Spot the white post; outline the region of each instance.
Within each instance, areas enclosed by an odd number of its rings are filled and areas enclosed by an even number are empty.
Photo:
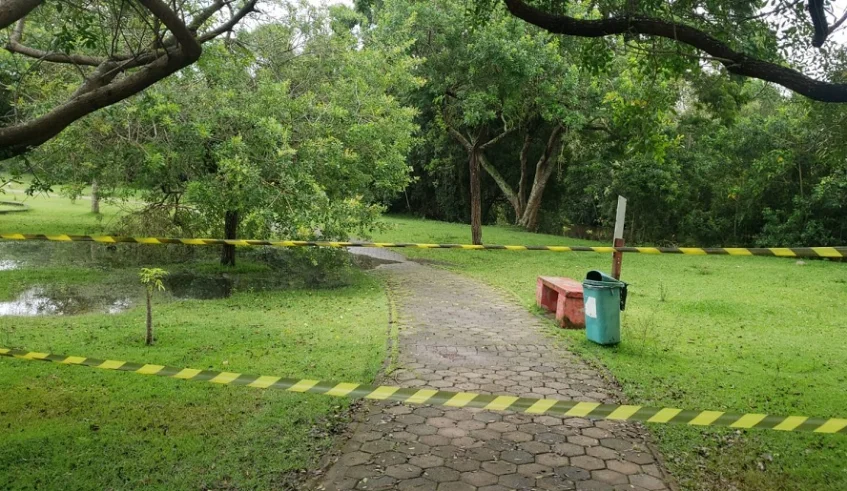
[[[627,199],[618,195],[617,211],[614,232],[613,243],[613,247],[624,247],[624,229]],[[620,280],[623,253],[621,252],[613,252],[612,276]]]

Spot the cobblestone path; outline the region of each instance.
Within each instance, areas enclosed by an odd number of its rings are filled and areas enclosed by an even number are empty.
[[[325,474],[319,489],[471,491],[532,490],[671,490],[670,480],[646,443],[644,428],[628,423],[466,409],[374,403],[366,405],[352,429],[351,436]],[[398,367],[382,383],[411,387],[613,403],[620,399],[614,387],[572,353],[556,345],[545,323],[494,289],[469,278],[411,262],[382,265],[380,274],[387,274],[399,313]]]

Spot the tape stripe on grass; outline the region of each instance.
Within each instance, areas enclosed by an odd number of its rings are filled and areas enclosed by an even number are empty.
[[[847,418],[812,418],[801,416],[778,416],[759,414],[738,414],[715,411],[682,410],[673,408],[653,408],[629,405],[614,405],[585,402],[527,398],[504,395],[492,395],[387,386],[373,386],[364,384],[252,375],[232,372],[222,372],[72,356],[0,348],[0,356],[33,361],[45,361],[68,365],[83,365],[89,367],[229,385],[240,385],[265,389],[272,388],[302,393],[306,392],[341,397],[396,401],[409,404],[430,404],[451,407],[461,407],[520,412],[536,415],[546,414],[565,417],[576,417],[697,426],[723,426],[737,428],[757,428],[788,431],[847,434]]]

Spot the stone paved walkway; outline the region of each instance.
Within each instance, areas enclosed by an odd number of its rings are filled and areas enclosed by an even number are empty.
[[[366,405],[352,431],[351,437],[325,475],[319,489],[478,491],[524,490],[670,490],[670,480],[645,442],[645,430],[635,424],[488,411],[385,403]],[[411,262],[380,266],[387,275],[399,310],[399,368],[382,382],[401,386],[613,403],[619,401],[617,392],[597,372],[564,348],[556,347],[545,323],[495,290],[472,279]]]

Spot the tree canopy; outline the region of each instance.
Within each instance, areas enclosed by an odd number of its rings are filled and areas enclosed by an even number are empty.
[[[604,0],[593,2],[503,0],[512,15],[552,33],[589,38],[606,38],[623,34],[628,42],[642,45],[646,43],[658,56],[683,57],[706,61],[721,67],[729,73],[771,82],[812,99],[825,102],[847,102],[847,85],[844,81],[844,50],[842,45],[820,51],[819,63],[801,63],[812,47],[823,48],[826,38],[843,26],[847,13],[827,11],[825,0],[795,1],[790,0],[742,1],[735,0],[670,2],[642,0]],[[496,0],[478,0],[477,8],[483,12],[491,9]],[[606,49],[611,49],[616,40],[610,39]],[[820,63],[825,68],[821,74]]]
[[[204,50],[198,58],[139,93],[116,99],[74,122],[37,135],[44,146],[2,164],[5,171],[34,173],[33,190],[59,185],[74,197],[91,184],[99,197],[142,201],[144,206],[121,226],[171,233],[300,238],[365,236],[387,203],[393,210],[471,223],[471,239],[480,242],[482,223],[509,223],[531,230],[599,237],[612,220],[616,194],[629,198],[629,240],[644,243],[715,245],[828,245],[845,240],[846,106],[811,100],[809,92],[784,90],[800,76],[834,94],[843,80],[847,58],[838,38],[846,17],[826,4],[812,16],[806,2],[769,2],[533,1],[435,0],[426,2],[360,0],[355,9],[274,3],[272,15],[252,13],[249,25],[235,27],[256,6],[249,2],[168,4]],[[5,28],[10,41],[0,65],[5,132],[52,119],[54,111],[71,104],[110,62],[129,67],[91,90],[115,95],[114,87],[149,69],[137,60],[180,58],[183,44],[152,3],[97,2],[17,10],[20,21]],[[651,29],[659,24],[679,29],[673,39]],[[13,155],[38,143],[6,147]],[[233,262],[232,249],[224,252],[223,262]],[[703,35],[713,44],[698,45]]]
[[[50,3],[39,0],[5,0],[0,7],[0,25],[6,37],[5,52],[0,59],[0,157],[16,156],[51,139],[74,121],[138,93],[197,61],[203,44],[230,33],[249,16],[257,20],[258,0],[184,0],[168,3],[157,0],[94,0]],[[845,48],[834,40],[847,23],[847,12],[836,12],[827,1],[760,0],[756,1],[720,0],[671,2],[643,0],[559,1],[541,0],[468,0],[462,4],[474,13],[478,24],[501,22],[499,11],[503,5],[512,15],[553,34],[595,39],[592,56],[583,58],[581,67],[602,65],[613,57],[612,52],[628,49],[646,50],[664,61],[668,68],[682,71],[709,68],[770,82],[820,102],[847,102],[845,78]],[[376,0],[356,0],[356,8],[372,20],[384,2]],[[284,8],[274,0],[261,0],[269,11]]]
[[[292,7],[286,22],[263,25],[228,42],[212,42],[198,63],[144,93],[78,122],[27,159],[42,179],[69,186],[72,193],[96,179],[102,195],[119,197],[128,190],[148,204],[142,211],[147,234],[152,228],[184,234],[210,234],[223,237],[280,235],[308,239],[346,238],[350,233],[364,233],[381,211],[380,206],[408,183],[406,156],[413,143],[415,109],[402,106],[392,92],[410,89],[420,82],[409,73],[414,62],[399,50],[361,49],[348,21],[357,15],[341,6],[330,11]],[[224,263],[234,263],[234,249],[225,249]]]
[[[726,72],[718,62],[672,42],[630,33],[598,39],[562,36],[522,22],[498,3],[469,14],[465,2],[444,0],[423,3],[389,2],[369,6],[375,37],[393,42],[412,40],[408,53],[422,61],[415,70],[427,83],[407,94],[407,103],[418,107],[423,143],[410,156],[416,179],[394,208],[437,218],[470,222],[477,231],[479,223],[504,222],[555,233],[567,230],[593,237],[613,220],[616,194],[629,197],[629,238],[638,242],[714,245],[833,244],[843,240],[844,221],[836,217],[841,209],[843,129],[835,124],[844,118],[844,106],[816,103],[763,82]],[[811,30],[780,34],[761,16],[759,34],[744,46],[756,53],[800,66],[805,62],[783,48],[810,43]],[[828,45],[818,69],[822,77],[838,78],[840,46]],[[600,4],[566,4],[583,17],[604,17]],[[763,6],[748,6],[752,13],[772,14]],[[738,6],[730,18],[744,11]]]

